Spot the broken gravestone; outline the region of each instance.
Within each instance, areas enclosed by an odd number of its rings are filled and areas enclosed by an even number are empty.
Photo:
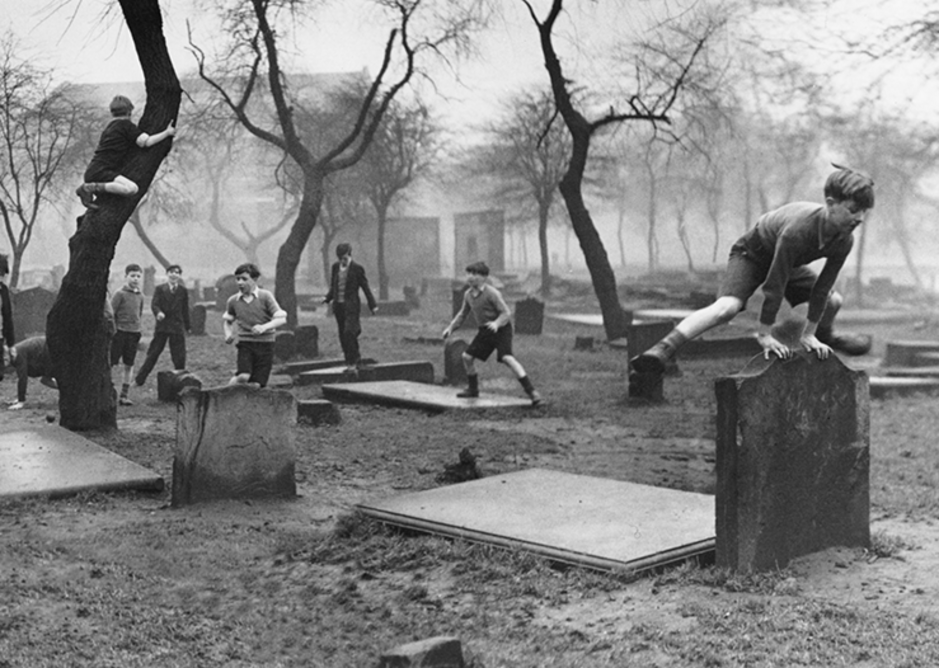
[[[716,565],[743,571],[760,571],[785,567],[793,558],[834,546],[869,547],[869,417],[870,401],[867,374],[847,368],[835,355],[820,361],[814,353],[798,352],[789,360],[754,358],[741,373],[716,380],[717,416]]]
[[[202,389],[202,381],[195,375],[186,370],[174,370],[172,371],[161,371],[157,373],[157,394],[158,400],[165,402],[173,402],[177,401],[182,391],[188,388]]]
[[[208,500],[277,497],[292,497],[297,494],[294,476],[296,455],[292,427],[296,421],[297,411],[296,400],[290,392],[257,387],[254,383],[187,391],[181,395],[177,410],[177,435],[173,463],[172,506],[176,507]]]

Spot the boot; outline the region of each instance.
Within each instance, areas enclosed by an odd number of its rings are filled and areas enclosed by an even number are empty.
[[[479,396],[478,383],[478,375],[474,374],[467,376],[468,380],[468,387],[466,390],[459,392],[456,396],[459,398],[474,398]]]
[[[534,388],[528,376],[527,375],[518,379],[524,390],[531,400],[533,408],[542,404],[542,396]]]
[[[630,365],[633,370],[639,373],[645,373],[664,374],[668,363],[675,355],[680,347],[687,341],[687,337],[674,328],[670,333],[646,351],[630,360]]]
[[[88,183],[83,183],[77,188],[76,193],[80,199],[83,206],[89,209],[98,209],[99,207],[95,202],[94,193],[99,189],[95,188],[100,184]]]
[[[821,342],[829,346],[833,349],[849,355],[856,356],[867,354],[871,350],[872,344],[872,336],[861,334],[834,334],[831,328],[817,329],[815,337]]]

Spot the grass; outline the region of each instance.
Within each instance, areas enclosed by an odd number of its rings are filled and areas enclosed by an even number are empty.
[[[800,576],[789,569],[746,575],[692,562],[641,577],[569,567],[531,554],[394,529],[351,511],[358,500],[435,487],[437,476],[468,447],[486,475],[537,466],[696,491],[713,490],[714,378],[738,368],[738,360],[681,361],[682,376],[667,380],[665,405],[640,405],[625,400],[625,353],[609,350],[573,351],[573,338],[587,332],[576,326],[548,320],[542,337],[516,337],[516,353],[549,402],[542,412],[505,411],[479,416],[343,405],[343,424],[326,427],[296,426],[301,497],[291,502],[218,503],[171,511],[165,494],[87,494],[56,500],[29,499],[0,504],[0,668],[59,666],[223,666],[227,668],[302,666],[371,666],[385,648],[438,634],[461,637],[472,668],[600,666],[939,666],[937,622],[929,610],[881,609],[871,603],[821,599],[804,590]],[[874,401],[871,408],[871,495],[873,516],[925,521],[935,517],[934,397]],[[120,411],[118,433],[91,435],[97,442],[170,478],[175,430],[174,408],[156,401],[153,381],[135,394],[137,405]],[[446,322],[450,304],[443,296],[406,319],[364,319],[363,352],[378,359],[442,359],[442,346],[411,343],[406,339],[435,336]],[[210,321],[210,336],[190,339],[190,366],[208,385],[227,381],[235,352],[219,340],[220,325]],[[916,540],[875,530],[869,554],[885,559],[903,559],[918,547]],[[483,391],[522,393],[507,371],[491,362],[481,368]],[[37,420],[55,408],[52,392],[31,382]],[[332,323],[320,319],[322,355],[339,356]],[[318,396],[314,387],[295,388],[299,399]],[[893,333],[877,331],[879,345]]]

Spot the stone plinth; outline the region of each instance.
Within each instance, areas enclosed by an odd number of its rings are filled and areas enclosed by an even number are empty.
[[[294,332],[295,336],[296,354],[305,359],[311,359],[319,356],[318,340],[319,334],[317,326],[313,325],[303,325],[297,327]]]
[[[182,391],[188,388],[202,389],[202,380],[195,375],[186,370],[176,370],[174,371],[161,371],[157,373],[157,394],[158,400],[166,402],[173,402],[177,401]]]
[[[409,643],[402,645],[382,654],[379,660],[378,668],[465,668],[460,640],[454,637],[440,636]]]
[[[717,407],[716,565],[745,571],[784,568],[794,557],[836,546],[869,546],[869,442],[870,400],[867,374],[847,368],[835,355],[824,361],[809,353],[797,353],[791,360],[752,360],[742,373],[716,380]]]
[[[298,422],[315,425],[320,425],[325,424],[336,425],[341,423],[341,415],[338,407],[330,401],[325,399],[315,399],[311,400],[300,400],[297,404],[297,418]]]
[[[462,355],[468,347],[468,343],[464,340],[451,338],[446,341],[444,349],[444,376],[443,383],[450,385],[462,385],[467,383],[467,376],[464,364],[462,359]]]
[[[295,473],[295,449],[291,427],[296,421],[297,412],[296,401],[291,393],[281,390],[261,389],[252,384],[186,391],[180,398],[177,413],[177,435],[173,464],[172,503],[174,507],[207,500],[276,497],[291,497],[296,495]]]
[[[515,330],[517,334],[536,335],[540,335],[543,329],[544,311],[544,303],[536,298],[529,298],[518,301],[515,305]]]
[[[190,310],[190,335],[201,336],[206,334],[206,326],[208,309],[206,304],[202,303],[195,303]]]

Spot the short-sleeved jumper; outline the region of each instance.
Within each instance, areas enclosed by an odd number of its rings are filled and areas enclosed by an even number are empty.
[[[287,315],[279,306],[271,292],[259,288],[245,296],[240,291],[228,298],[224,319],[230,323],[236,325],[236,332],[239,342],[266,342],[273,343],[275,339],[275,330],[269,330],[260,334],[254,333],[251,328],[255,325],[269,322],[278,316]]]
[[[826,262],[812,289],[808,304],[808,320],[818,322],[825,308],[827,300],[839,273],[853,245],[853,237],[849,234],[837,235],[826,242],[824,238],[825,205],[807,202],[795,202],[763,214],[755,226],[738,240],[731,249],[731,255],[743,255],[767,271],[762,287],[765,296],[759,321],[765,325],[772,325],[785,296],[787,282],[795,269],[825,257]]]
[[[136,144],[137,139],[141,133],[137,126],[127,118],[116,118],[110,122],[102,133],[93,157],[84,175],[85,183],[98,182],[112,182],[116,176],[120,175],[129,153]]]
[[[111,302],[114,314],[115,326],[118,331],[133,332],[141,332],[141,320],[144,304],[144,296],[141,291],[132,289],[125,285],[115,293]]]

